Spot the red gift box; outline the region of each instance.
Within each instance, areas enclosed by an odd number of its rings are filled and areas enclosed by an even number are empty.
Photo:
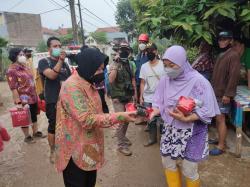
[[[126,112],[133,112],[137,111],[137,113],[140,117],[139,113],[141,113],[144,115],[140,115],[147,118],[149,118],[150,115],[153,111],[154,110],[150,107],[145,107],[138,105],[137,105],[133,103],[127,103],[125,106]]]
[[[1,137],[3,141],[9,141],[10,139],[10,137],[6,129],[0,126],[0,137]]]
[[[30,113],[30,112],[29,108],[15,108],[17,107],[10,109],[11,119],[12,117],[12,123],[13,127],[22,127],[29,126],[31,122]]]
[[[132,112],[137,111],[137,108],[135,104],[133,103],[127,103],[125,106],[126,112]]]
[[[194,109],[196,105],[196,104],[194,100],[194,99],[188,97],[182,96],[181,96],[178,101],[177,105],[177,109],[179,110],[186,115],[192,112]]]

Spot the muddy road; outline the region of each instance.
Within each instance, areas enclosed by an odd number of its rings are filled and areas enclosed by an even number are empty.
[[[28,145],[23,142],[23,136],[20,129],[16,128],[12,128],[8,110],[12,105],[10,92],[5,82],[0,82],[0,90],[1,96],[4,102],[4,106],[0,108],[0,119],[11,135],[11,141],[5,144],[5,149],[0,154],[0,187],[64,187],[63,182],[62,175],[57,173],[54,168],[49,162],[49,149],[46,139],[40,139],[34,144]],[[143,144],[147,137],[147,134],[144,130],[144,126],[137,126],[130,124],[128,132],[128,138],[134,143],[131,147],[133,154],[131,157],[125,157],[116,151],[116,142],[114,136],[114,129],[105,129],[105,154],[106,162],[104,167],[98,172],[97,183],[96,187],[165,187],[166,185],[160,158],[158,144],[144,149]],[[211,157],[200,164],[200,174],[203,187],[250,187],[250,159],[246,158],[242,159],[236,158],[229,152],[234,150],[234,131],[230,130],[228,141],[228,145],[231,149],[223,155],[218,157]],[[45,134],[47,126],[47,121],[45,115],[41,113],[39,120],[40,127]],[[210,135],[214,136],[215,129],[210,129]]]

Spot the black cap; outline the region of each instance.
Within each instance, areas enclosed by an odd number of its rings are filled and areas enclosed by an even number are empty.
[[[148,43],[146,46],[146,50],[152,51],[157,50],[157,47],[155,43]]]
[[[218,38],[233,38],[233,33],[230,31],[222,31],[221,33],[220,31]]]
[[[23,51],[25,52],[23,53],[30,53],[34,50],[27,48],[26,47]]]

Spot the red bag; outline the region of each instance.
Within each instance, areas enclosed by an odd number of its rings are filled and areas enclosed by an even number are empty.
[[[1,137],[3,141],[9,141],[10,139],[10,137],[6,129],[0,126],[0,137]]]
[[[188,97],[182,96],[181,96],[178,101],[177,105],[177,109],[184,113],[186,115],[192,112],[194,109],[196,105],[195,101],[194,100],[194,99]]]
[[[38,111],[40,111],[46,112],[46,104],[45,100],[41,100],[38,96]],[[40,113],[41,112],[39,112],[39,113]]]
[[[30,111],[29,108],[19,108],[15,107],[11,109],[10,110],[12,121],[13,128],[14,127],[22,127],[29,126],[31,123]]]

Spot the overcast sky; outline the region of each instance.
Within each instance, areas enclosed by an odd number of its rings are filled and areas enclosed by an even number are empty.
[[[65,9],[57,10],[53,9],[59,9],[69,4],[64,0],[0,0],[0,11],[18,12],[25,13],[33,13],[37,14],[45,12],[50,10],[54,10],[51,12],[42,14],[41,15],[42,26],[50,28],[56,29],[60,26],[67,27],[71,27],[71,20],[70,13]],[[103,20],[107,23],[105,23],[99,20],[89,12],[85,10],[82,11],[82,16],[84,20],[84,29],[88,31],[94,31],[98,27],[107,27],[116,25],[115,18],[115,12],[116,8],[114,4],[118,3],[118,0],[80,0],[82,8],[86,8]],[[77,15],[78,15],[78,7],[75,8]],[[79,15],[76,20],[79,21]],[[70,8],[68,7],[65,8],[68,9]],[[75,0],[76,2],[79,0]]]

